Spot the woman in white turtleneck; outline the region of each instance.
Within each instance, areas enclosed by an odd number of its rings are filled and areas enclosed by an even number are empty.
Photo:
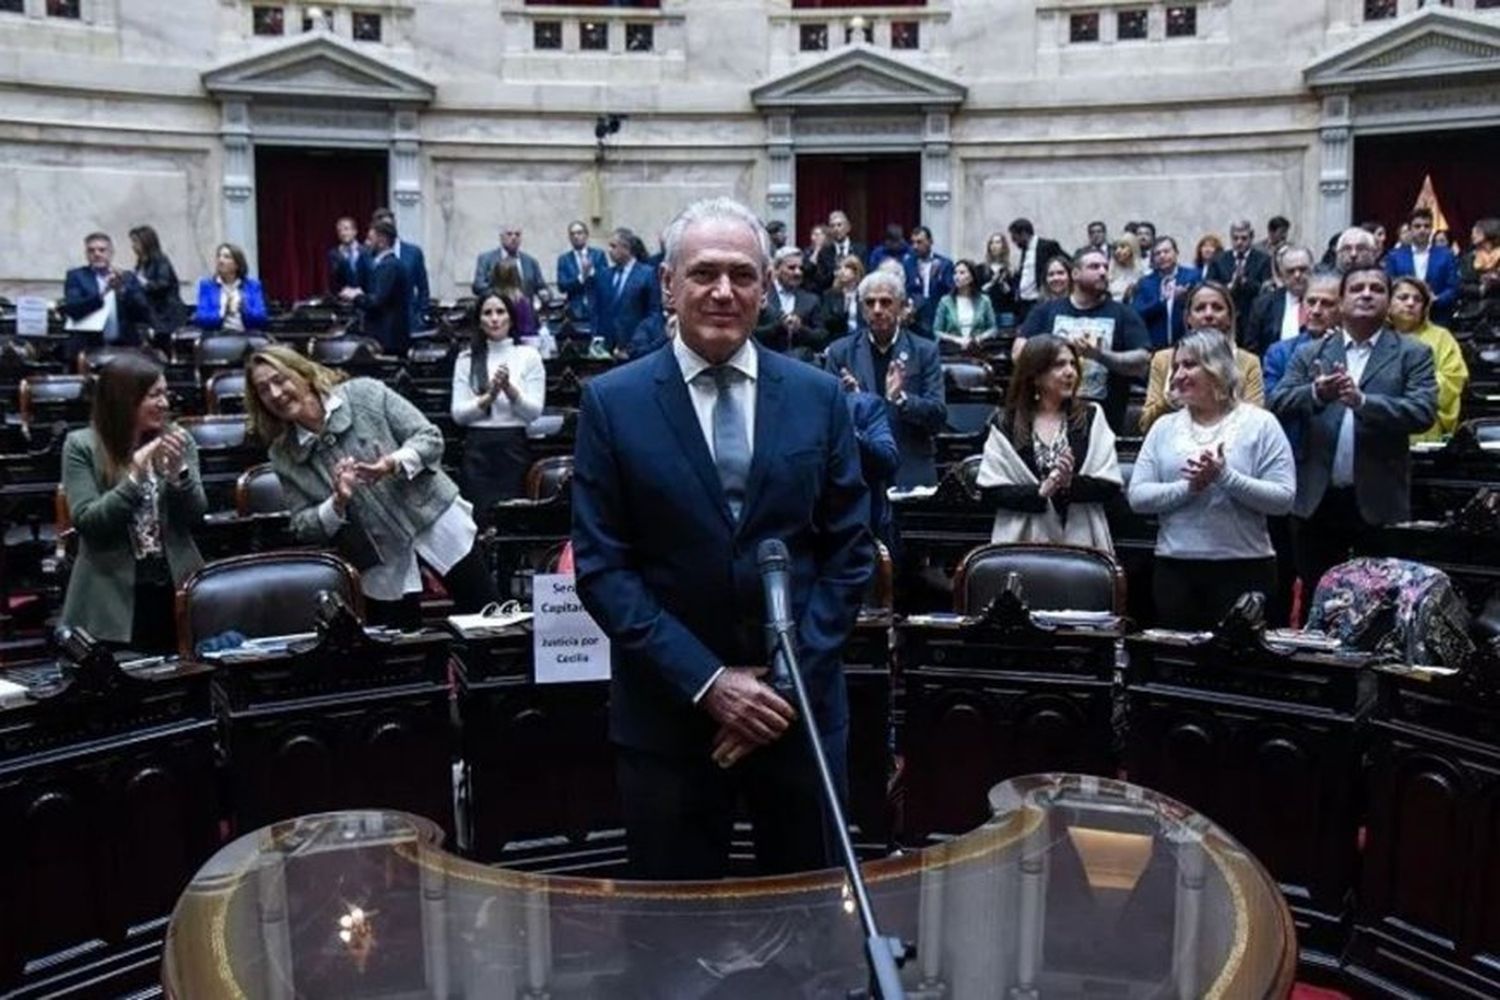
[[[478,301],[470,346],[460,353],[454,365],[451,414],[455,422],[467,429],[462,467],[463,493],[474,505],[476,519],[482,528],[492,521],[495,502],[522,496],[531,458],[526,436],[526,426],[541,415],[545,402],[545,371],[542,359],[534,348],[516,343],[511,334],[517,325],[512,304],[500,294],[489,294]]]

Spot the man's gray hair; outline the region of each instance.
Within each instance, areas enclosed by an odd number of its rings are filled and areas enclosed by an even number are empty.
[[[799,247],[788,245],[780,248],[774,253],[773,263],[778,266],[784,261],[794,256],[799,257],[803,257],[803,251]]]
[[[1300,245],[1285,244],[1277,254],[1277,262],[1279,266],[1283,266],[1286,259],[1294,255],[1304,255],[1308,260],[1310,266],[1316,265],[1317,259],[1310,247]]]
[[[1361,227],[1355,226],[1348,228],[1341,233],[1335,245],[1336,250],[1347,246],[1351,249],[1361,246],[1376,248],[1376,241],[1374,235]]]
[[[761,271],[768,270],[771,259],[771,246],[769,237],[759,217],[742,203],[727,197],[713,197],[694,202],[681,212],[667,227],[663,234],[664,250],[664,263],[669,270],[674,267],[679,255],[682,236],[691,225],[712,220],[732,221],[745,225],[755,237],[759,252]]]
[[[1216,384],[1219,397],[1231,405],[1241,399],[1241,377],[1235,356],[1232,338],[1229,333],[1213,329],[1200,329],[1182,338],[1175,347],[1174,359],[1184,355],[1197,361],[1201,367]]]
[[[1253,235],[1254,229],[1254,225],[1249,219],[1241,219],[1232,223],[1230,227],[1231,232],[1238,230],[1241,231],[1250,231]]]
[[[906,291],[903,276],[877,268],[862,279],[857,288],[857,299],[862,303],[869,293],[882,290],[890,292],[897,303],[904,303],[906,299]]]

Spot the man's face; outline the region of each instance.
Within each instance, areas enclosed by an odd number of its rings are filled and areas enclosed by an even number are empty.
[[[516,253],[519,249],[521,241],[522,232],[520,228],[514,227],[503,229],[500,235],[502,247],[510,254]]]
[[[1106,227],[1098,223],[1089,225],[1087,230],[1088,240],[1091,245],[1102,246],[1106,242],[1107,236]]]
[[[867,290],[861,298],[861,307],[870,331],[881,344],[887,343],[896,335],[903,304],[888,288],[876,286]]]
[[[1270,229],[1268,234],[1268,238],[1271,243],[1276,244],[1284,243],[1288,239],[1289,231],[1287,227],[1278,226]]]
[[[1140,225],[1137,230],[1137,237],[1143,254],[1150,254],[1156,239],[1155,231],[1153,227],[1148,225]]]
[[[1340,296],[1337,281],[1321,279],[1310,284],[1303,297],[1306,314],[1306,327],[1313,336],[1320,336],[1338,325],[1340,313]]]
[[[1346,322],[1381,320],[1386,316],[1389,306],[1389,284],[1383,273],[1376,270],[1360,270],[1345,281],[1341,305],[1341,313]]]
[[[352,219],[342,219],[338,221],[336,229],[338,241],[342,244],[348,244],[354,242],[357,237],[357,228]]]
[[[611,238],[607,245],[607,254],[613,264],[618,266],[624,264],[632,255],[629,247],[624,240],[616,236]]]
[[[785,227],[768,227],[767,232],[770,239],[773,251],[785,246],[787,237]]]
[[[1409,225],[1411,244],[1420,249],[1424,249],[1430,244],[1433,228],[1433,221],[1429,218],[1419,216],[1411,220]]]
[[[835,242],[843,242],[849,235],[849,220],[843,213],[834,213],[829,216],[828,233]]]
[[[668,297],[676,305],[682,342],[710,363],[723,363],[745,342],[754,326],[768,286],[760,244],[747,224],[731,219],[712,218],[688,225],[681,238],[675,263],[668,277]]]
[[[589,235],[588,229],[581,225],[574,225],[569,227],[568,234],[570,245],[576,250],[581,250],[586,247]]]
[[[803,278],[803,257],[799,254],[793,254],[786,257],[775,265],[775,269],[777,280],[784,288],[795,289],[800,288]]]
[[[1312,268],[1312,261],[1308,255],[1298,252],[1288,252],[1282,259],[1282,276],[1287,289],[1299,298],[1305,297],[1308,281]]]
[[[1088,253],[1082,255],[1075,265],[1073,271],[1073,280],[1075,289],[1094,295],[1101,295],[1108,287],[1109,267],[1107,257],[1097,253]]]
[[[1231,228],[1231,243],[1233,250],[1237,253],[1244,253],[1250,250],[1253,240],[1253,230],[1249,228],[1237,228]]]
[[[1158,272],[1169,273],[1177,266],[1178,254],[1176,249],[1171,242],[1164,240],[1155,245],[1151,252],[1153,266]]]
[[[1031,239],[1031,234],[1017,230],[1011,230],[1010,233],[1011,242],[1018,250],[1023,251],[1028,247]]]
[[[1377,250],[1373,239],[1366,233],[1365,238],[1353,237],[1341,239],[1336,249],[1336,257],[1338,268],[1346,271],[1353,267],[1373,266],[1377,258]]]
[[[86,254],[89,265],[93,269],[101,271],[109,269],[111,265],[113,251],[112,242],[106,239],[95,239],[87,242],[85,246]]]
[[[932,238],[924,231],[915,231],[911,237],[911,242],[913,249],[918,257],[924,258],[930,255],[932,248]]]

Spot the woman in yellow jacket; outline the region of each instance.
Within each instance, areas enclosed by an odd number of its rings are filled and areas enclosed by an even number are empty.
[[[1193,288],[1184,302],[1184,325],[1188,332],[1212,330],[1221,332],[1233,343],[1236,324],[1235,308],[1229,290],[1219,282],[1205,280]],[[1151,360],[1147,392],[1139,423],[1139,432],[1144,435],[1156,420],[1178,408],[1179,404],[1167,390],[1172,366],[1173,347],[1156,351]],[[1234,346],[1234,358],[1239,372],[1241,401],[1264,407],[1264,386],[1260,359],[1253,353]]]
[[[1449,330],[1430,321],[1433,294],[1425,282],[1410,276],[1396,279],[1392,285],[1389,323],[1400,335],[1413,337],[1428,345],[1433,351],[1438,395],[1437,418],[1432,426],[1411,438],[1412,442],[1441,441],[1453,433],[1459,423],[1462,395],[1469,379],[1469,372],[1460,346]]]

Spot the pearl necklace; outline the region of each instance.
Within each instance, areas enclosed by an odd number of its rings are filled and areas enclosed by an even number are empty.
[[[1186,413],[1187,418],[1185,426],[1187,435],[1194,444],[1206,448],[1227,441],[1228,435],[1236,419],[1237,408],[1226,413],[1214,423],[1205,427],[1192,418],[1191,413]]]

